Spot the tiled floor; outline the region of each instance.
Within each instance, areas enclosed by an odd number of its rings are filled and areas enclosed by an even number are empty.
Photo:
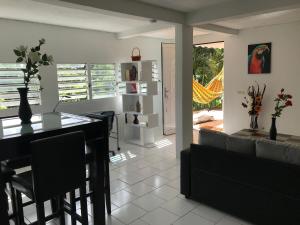
[[[179,187],[180,165],[179,161],[175,156],[175,140],[174,136],[169,136],[158,142],[156,147],[150,149],[124,143],[121,144],[121,149],[120,153],[113,157],[110,165],[111,183],[112,215],[107,215],[107,225],[204,225],[248,225],[250,224],[194,201],[186,199],[183,195],[180,194]],[[36,218],[34,206],[30,206],[25,208],[25,215],[27,220],[32,222]],[[48,223],[52,225],[59,225],[56,219]],[[90,209],[89,211],[90,216],[89,218],[92,222],[92,214]],[[71,224],[69,217],[66,224]],[[46,210],[49,210],[49,205],[46,205]]]

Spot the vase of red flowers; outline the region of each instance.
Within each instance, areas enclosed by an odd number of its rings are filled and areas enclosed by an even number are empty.
[[[258,83],[257,84],[256,88],[254,85],[248,87],[248,95],[244,97],[244,102],[243,100],[242,105],[243,107],[248,109],[248,113],[250,116],[250,129],[255,130],[259,129],[258,128],[258,117],[262,107],[262,102],[266,87],[265,83],[263,89],[260,89],[260,87]]]
[[[276,118],[281,116],[282,112],[284,108],[292,106],[292,100],[291,102],[292,96],[292,95],[283,93],[285,91],[282,87],[280,94],[279,93],[275,99],[274,98],[275,104],[275,111],[272,115],[272,122],[269,135],[271,140],[276,140],[277,134],[276,122]]]

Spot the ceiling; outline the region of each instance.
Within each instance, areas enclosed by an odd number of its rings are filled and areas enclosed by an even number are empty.
[[[74,7],[56,4],[48,1],[34,0],[0,0],[0,18],[10,19],[34,22],[55,25],[78,28],[118,33],[125,31],[137,29],[143,27],[148,26],[152,23],[148,19],[141,17],[127,15],[103,10],[99,9],[91,10],[81,7]],[[296,9],[286,10],[235,19],[225,20],[213,23],[222,26],[237,29],[243,29],[256,27],[300,21],[300,8]],[[232,1],[234,0],[129,0],[132,1],[138,1],[186,12],[190,11],[211,5],[216,5],[220,3]],[[175,35],[174,27],[140,34],[143,36],[166,39],[174,39]],[[195,28],[194,31],[194,36],[203,35],[212,32]],[[167,24],[160,21],[156,22],[160,24]]]
[[[0,8],[0,18],[19,20],[34,22],[78,28],[96,30],[111,32],[120,32],[138,27],[145,26],[150,24],[150,20],[143,18],[126,17],[117,16],[111,13],[110,14],[104,11],[102,12],[94,12],[85,10],[77,9],[55,5],[48,4],[31,0],[0,0],[1,7]]]
[[[169,39],[170,40],[175,39],[175,27],[170,27],[172,28],[163,29],[151,32],[145,33],[142,36],[150,37],[155,38]],[[209,31],[203,30],[198,28],[194,28],[193,31],[193,35],[195,36],[204,35],[210,33]]]
[[[300,8],[297,9],[286,10],[269,13],[268,13],[252,16],[235,19],[227,20],[214,23],[221,26],[223,26],[236,29],[244,29],[271,25],[289,23],[300,21]]]
[[[172,9],[183,12],[191,12],[201,8],[226,2],[233,1],[231,0],[131,0],[133,1],[137,1],[146,3],[166,8]]]

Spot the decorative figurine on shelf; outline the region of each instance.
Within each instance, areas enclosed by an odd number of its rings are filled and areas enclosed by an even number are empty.
[[[136,114],[134,114],[134,118],[133,123],[135,124],[139,124],[138,115]]]
[[[141,112],[141,105],[139,101],[140,100],[137,100],[136,105],[136,112]]]
[[[132,67],[129,72],[130,80],[131,81],[136,81],[137,79],[137,69],[133,64]]]

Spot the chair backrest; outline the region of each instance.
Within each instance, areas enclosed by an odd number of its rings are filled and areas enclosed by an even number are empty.
[[[81,185],[85,185],[86,172],[85,165],[85,141],[83,132],[79,131],[47,138],[41,139],[31,142],[32,159],[33,184],[35,196],[37,201],[45,201],[80,187]]]
[[[114,111],[105,111],[101,112],[101,115],[107,118],[108,122],[108,129],[109,133],[110,133],[113,127],[113,124],[115,113]]]

